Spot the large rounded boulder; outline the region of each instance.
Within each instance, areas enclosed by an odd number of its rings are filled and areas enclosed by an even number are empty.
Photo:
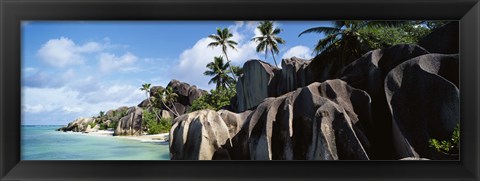
[[[120,119],[116,128],[113,135],[116,136],[138,136],[142,135],[143,131],[142,126],[142,121],[143,109],[139,107],[132,107],[127,111],[127,115],[123,117]]]
[[[396,158],[411,157],[418,157],[434,159],[442,159],[434,149],[429,146],[429,140],[433,138],[440,140],[449,140],[456,125],[459,121],[459,104],[460,94],[458,86],[459,80],[459,58],[458,54],[453,55],[433,54],[427,54],[407,61],[399,65],[388,73],[385,82],[385,88],[386,96],[392,115],[394,131],[394,141]]]
[[[383,49],[373,50],[367,53],[347,66],[345,68],[340,77],[343,80],[353,87],[366,91],[371,97],[372,113],[372,121],[370,125],[363,125],[365,129],[368,129],[367,135],[372,145],[372,159],[392,159],[393,144],[392,143],[392,133],[391,114],[385,97],[384,84],[385,77],[390,71],[398,65],[412,58],[430,53],[418,45],[399,44]]]
[[[237,97],[237,106],[238,112],[242,112],[248,109],[250,109],[256,106],[266,98],[270,96],[276,94],[276,86],[274,76],[276,71],[281,70],[265,62],[258,60],[248,60],[243,66],[244,74],[238,78],[238,81],[236,85]]]
[[[210,110],[201,110],[187,114],[185,114],[176,118],[170,132],[170,152],[172,160],[200,160],[223,159],[229,159],[228,154],[222,149],[222,145],[229,144],[230,142],[229,129],[218,112]],[[216,155],[222,155],[221,159]]]

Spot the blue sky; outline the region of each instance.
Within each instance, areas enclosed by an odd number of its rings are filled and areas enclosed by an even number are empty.
[[[79,117],[88,117],[96,115],[101,111],[105,111],[122,106],[135,106],[145,98],[145,94],[138,89],[144,83],[166,86],[171,79],[176,79],[207,90],[214,88],[214,84],[208,85],[209,77],[203,75],[207,63],[212,61],[214,56],[221,55],[221,49],[205,47],[212,41],[206,37],[216,32],[216,28],[228,27],[234,35],[233,39],[238,42],[237,51],[230,50],[227,52],[234,65],[242,66],[245,61],[252,59],[265,59],[265,54],[255,52],[256,43],[249,40],[260,33],[255,29],[259,22],[233,21],[147,21],[143,22],[123,21],[35,21],[22,23],[22,124],[36,125],[57,124],[65,124]],[[277,60],[294,56],[308,59],[312,57],[312,48],[323,35],[319,34],[308,34],[298,37],[299,33],[309,28],[317,26],[328,26],[331,22],[307,21],[303,22],[293,21],[279,21],[274,24],[284,30],[279,34],[287,43],[280,46],[280,53],[276,56]],[[273,60],[269,54],[266,61],[274,65]]]

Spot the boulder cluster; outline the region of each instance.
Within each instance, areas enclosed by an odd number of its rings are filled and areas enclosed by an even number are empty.
[[[99,125],[104,125],[108,127],[113,127],[113,136],[139,136],[143,134],[143,130],[142,123],[143,125],[142,117],[143,111],[151,109],[148,99],[145,99],[136,106],[128,107],[120,107],[106,112],[105,115],[91,118],[80,118],[71,122],[66,126],[58,129],[58,131],[88,132],[94,132],[100,129]],[[175,104],[176,110],[179,114],[184,114],[192,104],[194,100],[207,93],[207,91],[200,89],[195,86],[191,86],[187,83],[181,82],[177,80],[171,80],[167,86],[168,87],[172,87],[173,92],[178,95],[177,101],[172,104]],[[163,106],[158,112],[161,118],[174,118],[175,114]],[[160,86],[152,86],[149,91],[151,97],[159,89],[164,89]],[[94,128],[89,128],[89,126],[95,124]]]
[[[207,160],[216,159],[239,160],[380,160],[402,159],[407,160],[438,159],[452,159],[451,155],[446,155],[429,146],[429,139],[448,140],[459,121],[459,70],[458,37],[451,36],[452,32],[458,34],[458,22],[453,22],[435,31],[420,41],[419,45],[398,44],[384,49],[372,50],[340,70],[335,70],[321,56],[306,60],[295,57],[283,60],[281,69],[259,60],[251,60],[246,62],[243,67],[244,74],[237,80],[237,94],[228,110],[213,111],[203,110],[185,114],[175,119],[170,134],[170,146],[171,160]]]

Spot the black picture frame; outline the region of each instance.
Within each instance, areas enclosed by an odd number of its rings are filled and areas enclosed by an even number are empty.
[[[479,85],[480,4],[478,0],[394,0],[390,1],[374,0],[326,0],[322,1],[305,0],[148,0],[30,0],[0,0],[0,53],[1,57],[0,66],[0,180],[7,180],[173,180],[393,180],[479,180],[479,114]],[[460,50],[461,134],[461,148],[460,161],[20,161],[20,100],[21,20],[260,20],[262,19],[275,20],[336,20],[347,19],[370,20],[412,20],[416,19],[441,20],[460,20]]]

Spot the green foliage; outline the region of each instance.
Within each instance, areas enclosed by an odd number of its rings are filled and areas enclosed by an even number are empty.
[[[243,73],[243,68],[239,66],[236,66],[232,65],[229,67],[231,67],[234,73],[237,77],[240,77]]]
[[[444,140],[440,141],[436,139],[433,139],[433,138],[429,140],[429,146],[435,148],[436,151],[441,152],[448,154],[457,154],[459,153],[460,143],[460,127],[458,123],[456,127],[455,127],[450,140]]]
[[[257,27],[261,34],[260,36],[255,37],[250,41],[256,41],[254,42],[258,43],[256,49],[257,52],[261,52],[265,51],[265,59],[267,58],[268,52],[269,50],[271,54],[276,66],[278,67],[278,65],[275,58],[275,54],[279,54],[279,49],[278,44],[285,44],[285,41],[280,37],[278,35],[282,30],[283,29],[276,28],[274,25],[273,21],[262,21]]]
[[[142,119],[145,126],[146,126],[147,132],[148,134],[152,134],[167,133],[170,131],[172,124],[172,119],[162,118],[158,122],[154,113],[146,110],[144,110]]]
[[[223,58],[224,57],[220,56],[218,57],[214,57],[214,61],[209,63],[206,65],[207,69],[204,73],[204,75],[214,77],[207,83],[210,84],[215,83],[217,89],[220,87],[225,88],[235,82],[235,80],[227,74],[231,72],[228,68],[230,65],[227,61],[225,64]],[[233,67],[230,67],[232,69],[233,71]]]
[[[108,127],[109,128],[111,128],[116,129],[118,125],[119,121],[112,121]]]
[[[109,127],[105,124],[100,124],[100,126],[99,130],[107,130],[108,128]]]
[[[230,99],[234,96],[236,95],[235,85],[234,85],[229,88],[220,88],[216,90],[212,90],[211,89],[210,94],[206,94],[197,99],[193,102],[191,111],[195,111],[204,109],[219,110],[223,107],[226,106],[230,105]]]
[[[91,128],[94,128],[97,124],[95,122],[91,122],[87,124],[90,125]]]
[[[227,49],[230,48],[233,50],[237,50],[235,46],[239,44],[230,38],[234,37],[233,36],[233,35],[229,30],[228,28],[222,28],[224,29],[218,28],[217,29],[216,34],[212,34],[207,37],[213,40],[213,41],[208,44],[207,47],[221,47],[222,51],[225,56],[227,60],[227,63],[230,63],[230,59],[228,57],[227,53]],[[233,71],[230,66],[230,69],[233,77],[233,79],[236,79],[236,77]]]
[[[432,30],[421,24],[414,22],[410,22],[394,27],[390,26],[380,26],[376,27],[366,28],[359,30],[359,33],[363,35],[365,40],[364,43],[371,49],[385,48],[397,44],[417,44],[421,38],[429,34]]]

